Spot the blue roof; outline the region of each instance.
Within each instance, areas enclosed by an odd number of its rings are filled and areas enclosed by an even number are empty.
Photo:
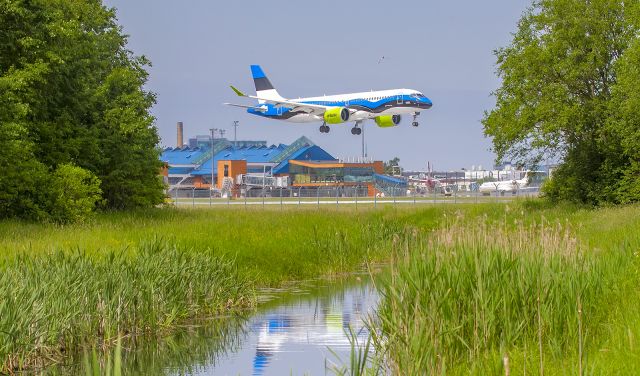
[[[193,164],[193,161],[197,159],[197,157],[203,153],[203,150],[199,148],[166,148],[162,153],[160,159],[172,165]]]
[[[222,160],[246,160],[253,163],[265,163],[270,162],[273,158],[281,153],[284,149],[284,147],[277,147],[261,147],[257,148],[255,147],[234,149],[229,149],[217,154],[215,158]]]
[[[381,174],[374,174],[374,178],[377,179],[384,181],[388,183],[400,185],[407,185],[407,181],[403,179]]]
[[[217,162],[220,160],[245,160],[249,163],[259,163],[282,162],[274,169],[274,173],[279,173],[288,172],[288,160],[335,160],[335,158],[319,147],[314,145],[306,137],[301,137],[290,145],[280,144],[276,146],[257,146],[253,145],[236,148],[230,146],[220,151],[212,158],[207,159],[196,167],[190,174],[196,176],[211,175],[212,163],[215,174],[217,171]],[[194,165],[196,160],[205,158],[208,152],[208,148],[168,148],[163,151],[161,155],[161,160],[167,162],[170,168],[169,174],[179,174],[188,173],[188,171],[176,167],[176,165]],[[282,160],[284,156],[287,160]]]
[[[289,158],[283,161],[277,166],[273,170],[273,174],[288,173],[289,171],[289,160],[312,160],[333,161],[337,160],[323,149],[315,145],[311,145],[302,148],[296,152],[292,154]]]
[[[232,147],[225,149],[216,154],[213,159],[214,165],[214,175],[217,171],[217,162],[220,160],[245,160],[249,163],[269,163],[273,158],[281,153],[285,148],[281,146],[275,147],[260,147],[250,146],[235,149]],[[212,158],[211,157],[203,163],[191,174],[195,176],[202,175],[210,175],[211,173]]]
[[[193,169],[193,167],[170,167],[168,172],[170,175],[181,174],[186,174],[190,173]]]

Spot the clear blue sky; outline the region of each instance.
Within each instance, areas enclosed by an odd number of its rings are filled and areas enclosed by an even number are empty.
[[[105,0],[106,5],[117,8],[118,19],[129,39],[129,47],[137,54],[145,54],[153,63],[148,89],[156,93],[158,101],[153,110],[164,146],[174,146],[176,137],[175,122],[184,121],[185,137],[207,133],[212,126],[228,129],[227,136],[233,137],[232,120],[239,120],[238,139],[262,139],[272,143],[289,143],[304,134],[336,157],[358,157],[361,152],[361,139],[350,134],[350,125],[334,125],[329,135],[318,132],[319,123],[299,124],[263,119],[248,114],[241,109],[223,106],[223,102],[243,103],[228,87],[231,83],[246,91],[254,91],[249,64],[260,64],[282,96],[293,97],[397,88],[409,88],[422,91],[435,105],[420,116],[420,128],[413,128],[409,117],[404,118],[399,128],[378,129],[373,122],[365,123],[369,156],[381,161],[398,156],[406,169],[425,169],[428,160],[438,169],[457,169],[474,165],[490,166],[493,162],[490,140],[484,138],[480,121],[484,111],[492,108],[494,100],[489,94],[498,87],[493,50],[508,43],[520,16],[531,0],[487,1],[411,1],[407,2],[351,1],[296,2],[279,0],[258,2],[193,0],[187,1],[127,0]]]

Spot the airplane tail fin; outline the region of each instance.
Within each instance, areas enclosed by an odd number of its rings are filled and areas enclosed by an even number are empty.
[[[256,90],[256,96],[261,98],[277,100],[283,100],[284,98],[280,96],[264,73],[259,65],[251,65],[251,70]],[[259,103],[263,103],[265,102],[259,99]]]

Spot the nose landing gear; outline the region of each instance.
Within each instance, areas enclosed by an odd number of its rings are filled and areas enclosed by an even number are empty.
[[[417,118],[420,113],[419,112],[415,112],[417,113],[414,113],[413,118],[412,126],[417,127],[419,126],[419,123],[417,122]]]

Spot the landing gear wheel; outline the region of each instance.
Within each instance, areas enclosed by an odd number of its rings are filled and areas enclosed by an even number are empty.
[[[363,121],[356,121],[353,128],[351,129],[351,133],[354,135],[359,135],[362,133],[362,129],[359,127],[362,122]]]
[[[415,112],[413,116],[413,120],[412,124],[415,128],[416,127],[420,124],[417,122],[417,118],[420,113],[419,112]]]
[[[329,133],[330,129],[328,125],[323,124],[319,129],[321,133]]]

